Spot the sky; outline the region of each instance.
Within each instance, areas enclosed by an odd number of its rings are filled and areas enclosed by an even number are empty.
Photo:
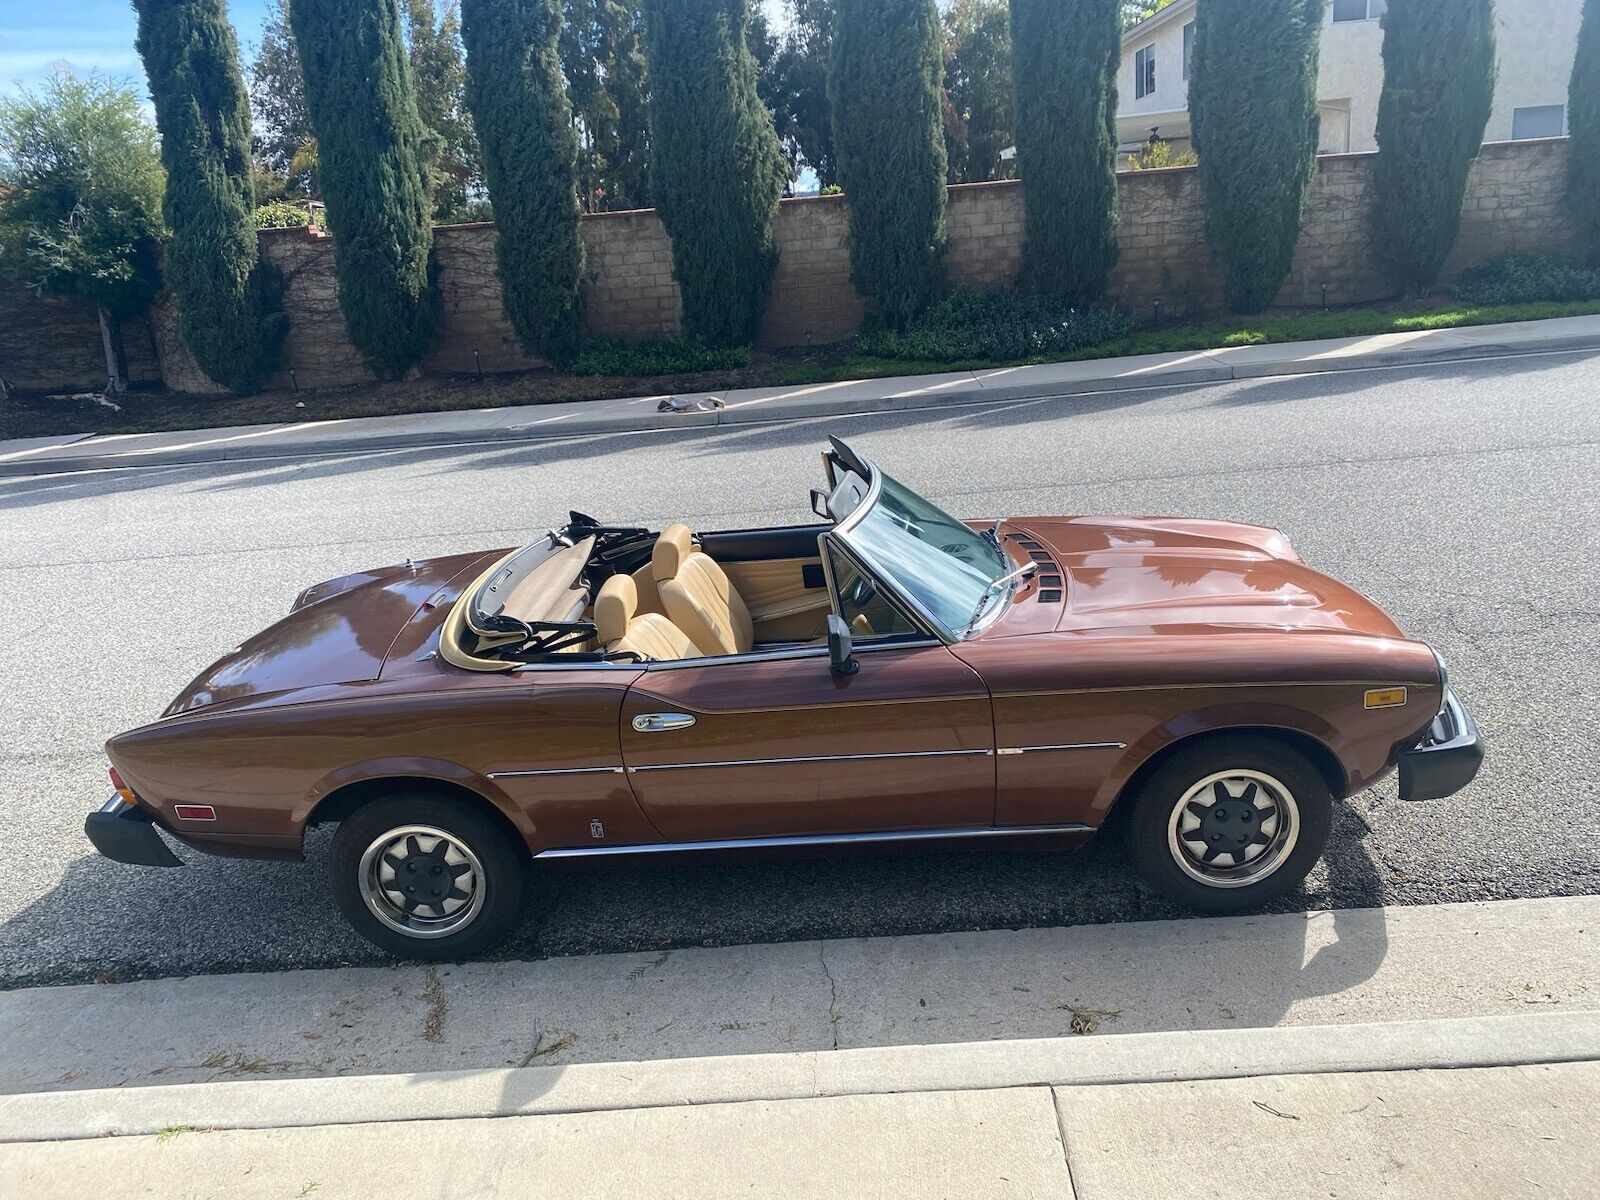
[[[65,63],[82,73],[95,69],[110,77],[127,80],[143,91],[143,71],[134,47],[136,19],[130,0],[0,0],[0,91],[11,92],[19,86],[36,86],[56,64]],[[266,7],[265,0],[230,0],[228,8],[246,55],[258,39]]]
[[[114,78],[129,80],[143,92],[143,71],[134,48],[136,21],[130,0],[0,0],[0,93],[8,93],[20,86],[35,86],[45,78],[54,64],[65,63],[83,73],[94,69]],[[239,37],[242,52],[247,62],[259,37],[266,10],[266,0],[228,0],[229,13]]]

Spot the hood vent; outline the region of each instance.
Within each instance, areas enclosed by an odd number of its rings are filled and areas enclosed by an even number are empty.
[[[1027,552],[1030,558],[1037,566],[1035,577],[1039,587],[1036,597],[1038,603],[1060,603],[1063,597],[1062,583],[1063,579],[1060,568],[1042,544],[1031,537],[1011,535],[1014,541]]]

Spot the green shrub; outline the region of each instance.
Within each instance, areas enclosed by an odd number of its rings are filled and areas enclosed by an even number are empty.
[[[1147,143],[1143,149],[1130,157],[1128,168],[1133,171],[1162,169],[1195,166],[1198,160],[1196,155],[1192,149],[1175,150],[1173,142],[1163,139]]]
[[[1314,171],[1318,126],[1316,94],[1320,31],[1327,0],[1204,0],[1198,5],[1189,91],[1194,146],[1206,213],[1206,235],[1226,278],[1228,306],[1239,312],[1257,312],[1271,304],[1289,271],[1300,230],[1305,196]]]
[[[305,227],[309,224],[309,214],[305,208],[288,201],[278,200],[257,207],[253,215],[254,222],[256,229],[267,229]]]
[[[772,116],[757,92],[757,67],[745,39],[750,21],[750,0],[646,0],[654,196],[659,216],[671,240],[675,275],[682,297],[684,330],[711,345],[726,346],[752,343],[759,330],[777,260],[772,224],[789,169],[774,129]]]
[[[562,13],[556,0],[462,0],[462,29],[468,56],[467,97],[481,148],[485,178],[497,219],[497,266],[504,310],[525,350],[560,365],[576,352],[581,336],[583,259],[577,191],[578,139],[557,52]]]
[[[430,272],[432,189],[424,154],[425,132],[417,112],[396,0],[292,0],[290,18],[302,66],[307,108],[316,137],[318,174],[333,244],[340,305],[352,343],[379,378],[399,377],[425,354],[434,330],[433,293]]]
[[[713,347],[689,334],[672,338],[630,343],[611,338],[593,339],[587,342],[565,368],[570,373],[580,375],[650,376],[736,369],[748,366],[751,360],[750,350],[743,347]]]
[[[1568,205],[1577,225],[1585,259],[1591,265],[1600,265],[1600,0],[1585,0],[1574,65],[1569,85]]]
[[[985,361],[1002,362],[1067,354],[1110,340],[1128,336],[1136,328],[1133,316],[1125,311],[1097,307],[1069,308],[1042,297],[1010,293],[982,293],[963,290],[954,292],[901,330],[885,329],[862,334],[855,345],[859,353],[880,358],[932,362]]]
[[[1495,63],[1493,0],[1391,0],[1383,20],[1383,79],[1376,129],[1379,152],[1375,168],[1373,221],[1378,264],[1397,293],[1424,292],[1433,285],[1457,239],[1468,173],[1482,143],[1493,98]]]
[[[935,0],[838,0],[829,90],[838,174],[850,204],[849,240],[852,282],[873,313],[891,326],[902,327],[937,298],[944,284],[943,258],[946,242],[946,158],[940,101],[943,70],[939,13]]]
[[[235,36],[222,0],[135,0],[138,17],[137,47],[148,77],[167,175],[163,211],[172,235],[164,256],[164,275],[176,298],[183,337],[197,364],[210,378],[240,395],[259,390],[277,367],[286,326],[277,274],[258,257],[249,104],[239,64]]]
[[[1120,56],[1117,0],[1012,0],[1011,17],[1016,96],[1017,158],[1026,215],[1026,233],[1022,256],[1023,288],[1070,306],[1094,303],[1105,295],[1109,274],[1116,261],[1116,71]]]
[[[1464,271],[1451,289],[1455,296],[1473,305],[1488,306],[1542,302],[1570,302],[1600,299],[1600,270],[1583,269],[1549,256],[1508,254]]]

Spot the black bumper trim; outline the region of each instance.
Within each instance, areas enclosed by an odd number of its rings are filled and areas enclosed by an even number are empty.
[[[161,837],[150,817],[145,813],[119,796],[115,796],[98,811],[90,814],[85,821],[85,833],[100,854],[115,861],[136,865],[167,867],[178,867],[184,865]]]
[[[1458,792],[1474,779],[1485,756],[1485,746],[1473,719],[1452,691],[1447,691],[1444,706],[1424,736],[1416,745],[1401,751],[1398,757],[1400,798],[1409,801],[1423,801],[1443,798]]]

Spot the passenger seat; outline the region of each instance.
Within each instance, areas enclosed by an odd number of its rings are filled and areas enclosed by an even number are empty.
[[[703,655],[727,655],[747,653],[754,647],[753,624],[747,605],[718,563],[694,546],[691,532],[685,524],[673,523],[662,532],[653,550],[652,568],[666,614],[673,625],[686,634]]]
[[[593,610],[598,642],[607,654],[631,653],[644,660],[659,661],[701,657],[700,653],[686,635],[665,617],[655,613],[637,614],[638,594],[632,577],[619,573],[607,580],[596,599]]]

